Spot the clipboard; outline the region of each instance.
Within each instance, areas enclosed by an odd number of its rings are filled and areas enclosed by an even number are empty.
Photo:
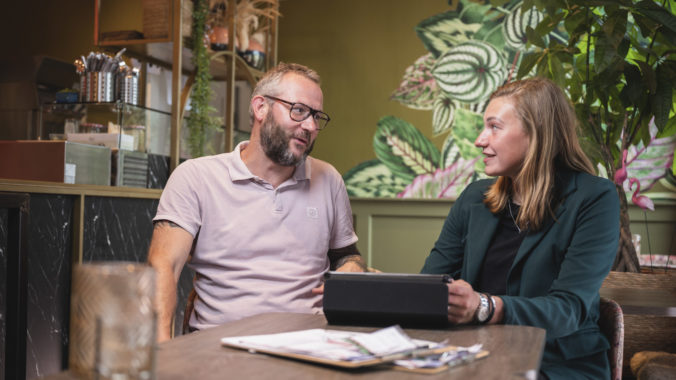
[[[334,335],[338,338],[360,333],[332,330],[312,329],[285,333],[235,337],[226,337],[221,339],[221,344],[226,347],[244,350],[254,354],[260,353],[278,357],[304,361],[311,363],[331,366],[346,369],[355,369],[375,366],[394,362],[398,360],[448,352],[459,349],[457,346],[445,345],[439,347],[425,348],[418,348],[382,356],[365,355],[361,358],[357,357],[350,359],[342,359],[326,357],[314,350],[308,349],[299,349],[299,346],[279,344],[275,342],[287,340],[295,341],[294,335],[303,340],[302,334],[317,334],[318,337],[321,332]],[[393,369],[419,373],[436,373],[441,372],[451,367],[476,359],[488,356],[488,351],[483,350],[462,361],[458,361],[435,368],[409,368],[393,365]]]

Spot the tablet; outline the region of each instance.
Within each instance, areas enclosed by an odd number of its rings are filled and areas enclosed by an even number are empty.
[[[394,273],[367,273],[335,272],[325,273],[323,308],[327,320],[330,324],[349,325],[384,326],[398,324],[405,327],[434,328],[447,326],[448,289],[446,285],[453,280],[447,275],[406,274]]]

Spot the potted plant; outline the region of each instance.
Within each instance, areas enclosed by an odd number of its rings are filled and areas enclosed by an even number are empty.
[[[185,87],[191,89],[191,111],[186,119],[186,124],[189,134],[188,144],[192,158],[205,155],[205,150],[207,131],[219,128],[222,124],[220,118],[211,116],[211,113],[216,110],[209,105],[212,93],[210,85],[212,78],[210,71],[210,55],[207,47],[208,39],[206,38],[207,20],[209,13],[209,0],[193,0],[192,31],[189,44],[193,52],[192,60],[195,70]]]
[[[520,78],[534,70],[539,75],[548,77],[567,90],[573,102],[584,133],[588,155],[605,169],[608,177],[614,180],[621,203],[621,222],[620,245],[613,270],[639,272],[640,266],[632,243],[626,191],[632,191],[632,202],[643,209],[653,209],[653,202],[639,192],[655,182],[650,180],[666,174],[673,162],[673,145],[651,163],[654,174],[643,180],[628,176],[628,166],[637,159],[645,148],[658,141],[660,136],[672,136],[676,130],[676,117],[674,113],[674,79],[676,75],[676,9],[666,9],[667,1],[645,1],[619,0],[612,2],[596,0],[570,0],[566,1],[524,1],[521,11],[534,7],[545,14],[542,20],[535,28],[528,27],[526,32],[528,43],[540,48],[525,55],[517,73]],[[557,28],[568,36],[566,41],[541,38]]]

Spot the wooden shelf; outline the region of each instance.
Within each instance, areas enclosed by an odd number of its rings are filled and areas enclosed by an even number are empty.
[[[105,43],[100,43],[99,46],[109,53],[115,53],[124,48],[126,48],[124,55],[130,57],[143,61],[171,70],[173,63],[172,58],[173,42],[164,40],[123,40],[121,41],[105,41]],[[249,81],[253,86],[265,72],[256,69],[248,65],[242,57],[230,51],[213,51],[210,53],[213,58],[210,67],[210,71],[214,80],[221,81],[227,81],[230,76],[228,68],[230,61],[234,55],[236,61],[235,80],[244,80]],[[192,59],[192,50],[186,47],[182,47],[182,73],[189,76],[194,70],[194,66],[191,61]]]
[[[168,37],[156,39],[145,38],[118,40],[101,40],[99,27],[101,0],[93,0],[95,4],[94,37],[95,45],[113,54],[126,47],[124,55],[161,67],[172,70],[172,124],[170,148],[171,153],[170,166],[172,170],[178,165],[179,158],[182,115],[193,81],[194,66],[191,61],[192,52],[186,39],[181,32],[181,20],[182,4],[181,0],[165,0],[172,3],[173,20],[166,20],[173,23]],[[248,81],[253,87],[265,72],[249,66],[243,58],[233,50],[211,52],[210,72],[214,80],[226,82],[227,102],[225,112],[225,151],[233,150],[234,133],[235,81]],[[267,38],[265,65],[265,70],[277,64],[277,18],[270,20],[266,34]],[[231,12],[229,23],[229,35],[235,35],[233,15]],[[228,9],[236,9],[236,0],[228,0]],[[187,75],[189,78],[186,84],[182,85],[181,75]]]

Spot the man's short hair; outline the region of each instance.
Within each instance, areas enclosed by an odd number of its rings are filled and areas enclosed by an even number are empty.
[[[288,63],[280,62],[278,65],[266,72],[266,74],[259,80],[254,89],[252,94],[252,98],[258,95],[265,95],[278,96],[278,86],[285,74],[292,73],[302,76],[320,85],[320,78],[317,72],[303,65],[295,63]],[[249,108],[250,123],[253,123],[253,110],[250,103]]]

